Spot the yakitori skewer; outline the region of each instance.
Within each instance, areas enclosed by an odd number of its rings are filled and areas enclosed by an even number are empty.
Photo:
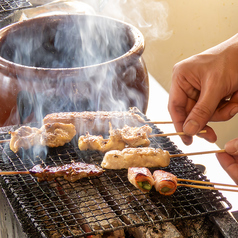
[[[165,167],[169,166],[171,158],[175,158],[177,157],[195,155],[213,153],[221,153],[226,151],[224,150],[219,150],[199,152],[190,153],[176,154],[171,154],[167,151],[159,148],[147,147],[138,147],[136,148],[126,148],[122,150],[113,150],[106,152],[101,163],[101,167],[107,169],[127,169],[130,167],[145,167],[149,168],[156,167]]]
[[[216,183],[208,181],[195,180],[179,178],[173,174],[162,170],[155,170],[153,174],[155,190],[159,192],[160,194],[165,195],[172,195],[176,190],[178,185],[179,186],[188,187],[201,189],[216,190],[221,190],[225,191],[238,192],[238,187],[237,185],[233,185],[220,183]],[[203,186],[199,185],[192,184],[188,184],[190,183],[203,184]],[[185,183],[178,183],[176,182],[187,182]],[[215,187],[213,186],[217,185],[220,187]],[[205,185],[213,185],[211,186],[204,186]],[[224,188],[226,187],[231,187],[229,188]]]
[[[185,133],[183,132],[175,132],[173,133],[166,133],[156,134],[152,134],[148,136],[149,138],[156,137],[161,137],[174,136],[178,135],[182,136],[180,135],[185,135]],[[0,143],[6,143],[11,141],[11,139],[7,139],[3,140],[0,140]],[[206,130],[202,130],[197,134],[200,135],[198,134],[203,134],[207,132]]]
[[[165,195],[171,195],[177,190],[177,186],[182,186],[196,188],[200,189],[221,190],[227,191],[238,192],[238,186],[236,185],[232,185],[219,183],[215,183],[207,181],[194,180],[178,178],[174,174],[167,172],[163,170],[155,170],[152,175],[149,169],[145,167],[131,167],[129,168],[128,169],[128,179],[130,182],[132,184],[143,192],[149,192],[152,188],[154,185],[155,190],[159,192],[160,194]],[[194,183],[206,185],[212,185],[212,186],[204,186],[192,184],[187,184],[189,183]],[[177,183],[178,181],[182,182],[186,182],[186,184],[181,184]],[[211,187],[217,185],[221,186],[219,188],[215,187]],[[229,188],[223,188],[225,187],[231,187]]]
[[[33,146],[36,145],[52,147],[57,147],[62,146],[71,141],[76,134],[75,126],[73,124],[53,123],[47,123],[49,124],[45,124],[40,128],[26,126],[22,126],[16,130],[14,131],[10,131],[9,134],[11,134],[11,139],[7,140],[4,140],[0,141],[0,143],[10,142],[9,143],[10,148],[14,153],[18,152],[20,148],[28,149]]]
[[[34,166],[33,168],[28,171],[0,171],[0,175],[9,175],[26,174],[30,174],[36,177],[37,177],[38,181],[46,181],[44,180],[50,181],[58,177],[64,177],[65,180],[72,182],[74,182],[82,178],[87,177],[94,176],[98,176],[102,174],[104,172],[103,169],[96,165],[79,162],[71,162],[73,163],[63,165],[61,166],[51,167],[47,166],[44,168],[39,164]]]

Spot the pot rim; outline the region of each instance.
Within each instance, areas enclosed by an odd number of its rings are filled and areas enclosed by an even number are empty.
[[[0,42],[2,37],[6,35],[9,31],[17,27],[22,25],[27,24],[32,21],[38,21],[41,19],[51,18],[56,19],[64,17],[72,17],[76,16],[83,17],[87,17],[102,18],[116,22],[124,25],[131,31],[135,41],[131,49],[122,55],[114,59],[104,62],[97,64],[85,66],[68,68],[51,68],[39,67],[29,66],[12,62],[12,61],[7,60],[0,55],[0,72],[6,72],[3,74],[9,74],[9,68],[12,67],[18,72],[17,75],[18,77],[20,72],[25,71],[32,70],[39,71],[47,73],[48,72],[55,72],[62,71],[72,73],[73,71],[77,71],[101,66],[109,64],[123,60],[128,57],[132,56],[135,57],[135,56],[139,57],[142,55],[145,46],[144,37],[140,30],[131,24],[111,17],[99,15],[91,14],[81,14],[76,13],[74,14],[64,14],[50,15],[31,18],[20,22],[13,23],[5,27],[0,30]],[[13,71],[10,76],[13,77]]]

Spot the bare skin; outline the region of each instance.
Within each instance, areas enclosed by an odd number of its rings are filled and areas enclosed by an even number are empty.
[[[196,134],[202,129],[206,129],[208,133],[199,135],[210,142],[215,142],[217,137],[214,131],[206,124],[210,121],[225,121],[231,119],[238,111],[238,33],[236,35],[216,46],[182,61],[176,64],[173,69],[172,83],[169,95],[169,100],[168,109],[175,126],[176,131],[184,131],[187,135],[181,137],[184,143],[188,145],[192,143],[192,136]],[[227,153],[217,155],[219,161],[228,174],[238,183],[238,159],[238,155],[231,152],[230,148],[234,148],[238,151],[238,145],[235,147],[235,141],[232,140],[226,144],[225,149]]]
[[[238,138],[236,138],[226,143],[225,147],[225,151],[228,153],[224,153],[216,154],[218,160],[223,168],[229,175],[238,186]]]

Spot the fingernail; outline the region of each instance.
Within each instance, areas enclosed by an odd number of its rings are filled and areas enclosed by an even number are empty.
[[[197,134],[199,132],[200,126],[195,120],[189,120],[185,125],[183,128],[183,131],[186,133],[184,134],[191,135],[191,136]]]
[[[238,107],[237,106],[235,107],[231,110],[230,114],[232,117],[238,113]]]

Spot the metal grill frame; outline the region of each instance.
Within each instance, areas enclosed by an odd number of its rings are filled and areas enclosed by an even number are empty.
[[[231,209],[231,205],[219,191],[206,190],[183,187],[178,187],[177,191],[171,196],[162,196],[154,190],[146,194],[143,193],[130,184],[127,178],[127,170],[106,170],[103,175],[97,177],[85,178],[73,183],[60,178],[55,181],[45,182],[40,183],[31,175],[2,176],[0,179],[1,183],[25,230],[31,230],[31,237],[48,237],[56,233],[61,237],[81,237],[118,230],[164,222],[173,222],[181,220],[197,218],[213,214],[219,214]],[[0,169],[5,171],[16,170],[28,170],[36,164],[43,163],[47,165],[54,166],[70,163],[73,160],[77,162],[82,161],[88,163],[100,164],[103,157],[102,153],[94,151],[80,151],[77,147],[77,141],[73,141],[63,147],[53,149],[49,148],[36,155],[34,150],[23,151],[23,150],[16,154],[11,151],[8,144],[0,144]],[[177,176],[189,179],[207,180],[200,170],[186,157],[171,158],[171,164],[167,167],[162,169],[173,173]],[[166,137],[151,138],[151,146],[169,151],[170,154],[176,154],[183,153]],[[2,132],[0,139],[8,139],[10,134]],[[154,125],[152,125],[153,133],[163,133]],[[143,114],[139,114],[145,119],[148,120]],[[17,125],[12,129],[17,129]],[[42,158],[46,155],[46,160]],[[152,168],[151,172],[157,168]]]

